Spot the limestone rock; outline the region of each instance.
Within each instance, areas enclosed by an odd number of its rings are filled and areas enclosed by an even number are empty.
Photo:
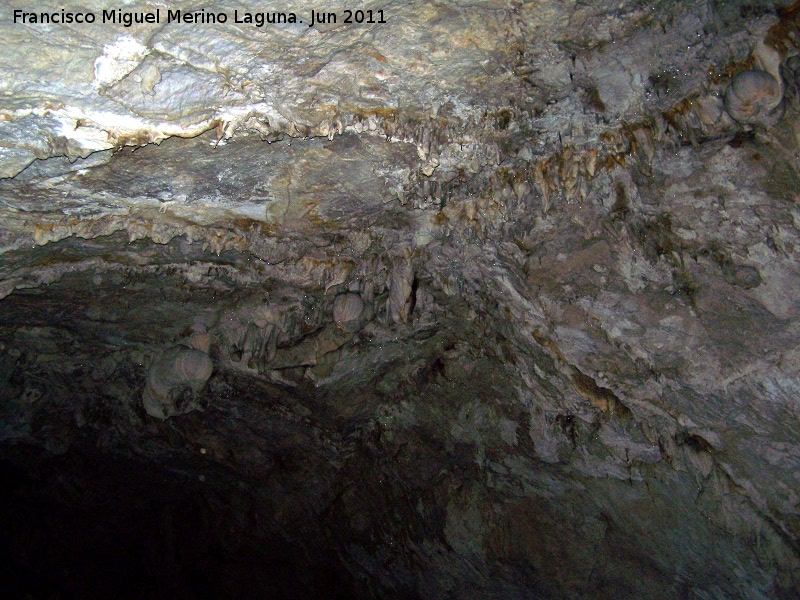
[[[345,331],[356,332],[363,328],[371,315],[371,309],[367,307],[359,294],[351,292],[347,292],[337,296],[334,301],[333,314],[334,321],[338,327]]]
[[[209,356],[204,351],[180,345],[169,348],[157,357],[148,372],[146,385],[143,394],[144,408],[150,416],[162,419],[196,410],[200,407],[195,396],[203,389],[213,370],[213,364]]]
[[[0,535],[11,597],[38,597],[213,597],[634,599],[795,598],[800,587],[800,409],[800,103],[800,10],[790,2],[517,1],[290,4],[125,1],[117,6],[44,0],[29,8],[9,6],[0,16],[0,484]],[[77,12],[95,14],[95,24],[74,21]]]
[[[757,70],[749,70],[741,72],[733,79],[725,93],[725,106],[730,116],[740,123],[750,125],[757,125],[767,128],[776,124],[784,113],[783,92],[779,83],[774,77],[765,71]]]

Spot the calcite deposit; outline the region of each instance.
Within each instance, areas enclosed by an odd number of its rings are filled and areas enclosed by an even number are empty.
[[[1,589],[11,597],[140,598],[791,599],[800,591],[800,3],[735,0],[545,1],[293,3],[68,2],[41,1],[32,6],[0,5],[0,523]]]

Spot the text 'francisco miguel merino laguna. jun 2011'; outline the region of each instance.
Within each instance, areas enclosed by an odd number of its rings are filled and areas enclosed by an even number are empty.
[[[293,12],[257,12],[234,10],[232,14],[228,11],[214,11],[203,9],[192,11],[156,8],[155,10],[135,12],[118,9],[105,9],[98,13],[90,11],[76,11],[64,9],[55,11],[35,12],[18,9],[13,9],[13,23],[29,25],[48,24],[64,24],[87,25],[102,24],[129,27],[140,24],[182,23],[187,24],[243,24],[258,27],[275,24],[299,24],[306,23],[310,27],[320,24],[383,24],[387,22],[383,10],[341,10],[337,11],[311,10],[309,15],[304,18]]]

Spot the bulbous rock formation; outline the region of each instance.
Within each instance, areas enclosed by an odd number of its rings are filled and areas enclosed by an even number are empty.
[[[780,119],[784,112],[783,93],[780,83],[770,74],[761,70],[748,70],[740,73],[732,80],[725,93],[725,107],[730,116],[738,122],[747,125],[755,125],[766,128],[774,126]]]
[[[371,316],[371,311],[364,302],[359,293],[347,292],[337,295],[334,301],[333,316],[335,324],[344,331],[354,333],[362,329]]]
[[[212,374],[213,364],[207,353],[181,344],[167,349],[155,359],[148,372],[145,389],[142,396],[145,409],[150,416],[162,419],[200,409],[195,395],[201,391]]]

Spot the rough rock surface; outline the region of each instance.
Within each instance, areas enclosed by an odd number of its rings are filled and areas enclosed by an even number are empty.
[[[10,592],[37,597],[536,598],[795,598],[800,588],[800,57],[800,6],[776,1],[524,1],[285,4],[303,23],[234,23],[234,15],[267,10],[260,2],[206,5],[198,20],[225,13],[226,23],[167,23],[167,10],[195,11],[195,2],[125,3],[121,13],[160,13],[160,23],[101,24],[102,11],[117,7],[89,0],[63,9],[97,15],[96,24],[14,22],[12,4],[0,6],[0,444],[1,567]],[[141,400],[164,353],[176,348],[212,358],[213,370],[181,391],[177,383],[163,393],[173,407],[153,419]],[[386,23],[343,23],[347,10],[381,11]],[[337,12],[337,22],[309,24],[312,9]],[[42,0],[35,11],[61,11],[62,4]]]

